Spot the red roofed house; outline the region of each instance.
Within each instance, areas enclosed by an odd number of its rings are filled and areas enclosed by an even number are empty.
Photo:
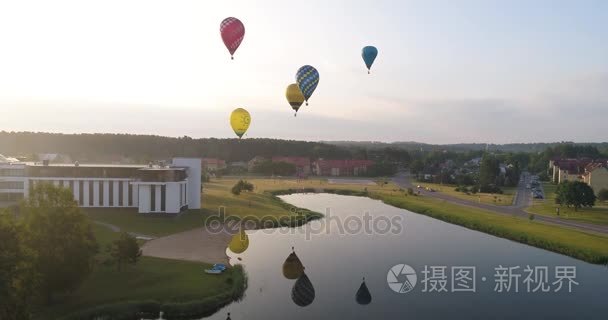
[[[553,178],[554,183],[561,183],[565,181],[581,181],[583,175],[585,171],[584,169],[588,164],[594,162],[590,159],[552,159],[549,165],[552,170]]]
[[[203,171],[215,171],[220,170],[226,168],[226,164],[225,160],[223,160],[215,158],[202,158],[201,161],[201,166]]]
[[[374,162],[370,160],[324,160],[320,159],[313,163],[313,173],[320,176],[359,176],[364,175],[367,171],[368,167],[374,164]]]
[[[272,162],[283,162],[293,164],[296,168],[296,175],[308,176],[311,172],[311,163],[309,157],[292,157],[274,156],[272,158]]]

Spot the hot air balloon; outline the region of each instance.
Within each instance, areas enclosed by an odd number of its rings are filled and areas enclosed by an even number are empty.
[[[293,280],[299,278],[304,272],[304,267],[302,263],[294,251],[291,252],[287,258],[284,263],[282,268],[283,274],[286,279]]]
[[[248,236],[242,228],[241,231],[233,236],[228,246],[231,251],[236,254],[240,254],[246,251],[249,245],[249,240]]]
[[[245,29],[243,23],[239,19],[232,17],[228,17],[221,22],[220,27],[220,32],[222,39],[224,43],[231,55],[231,59],[234,59],[233,56],[235,52],[240,45],[244,37],[245,33]]]
[[[367,287],[365,282],[365,278],[364,277],[362,283],[356,294],[356,302],[361,305],[366,305],[370,303],[371,303],[372,298],[368,288]]]
[[[362,50],[362,57],[368,69],[368,74],[370,73],[370,69],[372,65],[378,54],[378,51],[376,47],[372,46],[365,46]]]
[[[294,303],[300,307],[304,307],[310,305],[314,301],[315,295],[315,291],[313,286],[310,280],[304,272],[298,279],[293,286],[291,296]]]
[[[236,135],[240,138],[245,134],[250,125],[251,119],[250,115],[248,111],[242,108],[237,108],[231,113],[230,120],[230,124]]]
[[[303,95],[307,106],[308,104],[308,100],[311,96],[316,88],[319,82],[319,74],[317,70],[313,67],[309,65],[305,65],[298,69],[296,76],[296,81]]]
[[[300,89],[296,83],[293,83],[288,86],[286,90],[286,96],[287,100],[295,112],[294,116],[297,115],[298,110],[303,103],[305,99]]]

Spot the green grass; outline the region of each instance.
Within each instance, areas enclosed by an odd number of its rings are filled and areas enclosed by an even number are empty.
[[[62,297],[51,306],[38,311],[37,319],[55,319],[61,316],[103,305],[107,305],[129,301],[146,301],[151,300],[163,303],[193,301],[197,301],[214,297],[220,295],[227,295],[237,294],[243,288],[236,288],[235,284],[243,283],[245,276],[241,268],[231,268],[221,275],[210,275],[203,272],[204,268],[211,266],[206,264],[147,257],[142,257],[137,265],[124,267],[120,272],[113,266],[102,263],[108,257],[102,252],[98,257],[99,262],[94,271],[87,279],[80,288],[71,294]],[[118,238],[119,234],[101,226],[94,226],[94,231],[99,243],[103,247]]]
[[[495,205],[508,206],[513,204],[513,201],[517,188],[505,187],[501,187],[504,193],[502,194],[492,194],[486,193],[468,194],[453,190],[458,186],[452,185],[446,185],[426,183],[418,183],[417,185],[424,187],[432,188],[438,192],[444,193],[450,196],[469,201],[478,203],[482,203]]]
[[[198,210],[188,210],[177,216],[168,216],[165,214],[139,214],[136,209],[130,208],[115,208],[111,209],[103,208],[83,208],[83,211],[89,215],[91,219],[108,223],[119,227],[125,231],[138,233],[140,234],[159,237],[193,229],[203,226],[203,219],[204,211]]]
[[[310,180],[297,183],[293,181],[262,179],[251,179],[250,181],[256,185],[256,192],[287,190],[295,191],[304,189],[313,188],[320,192],[327,192],[356,195],[366,195],[372,198],[381,200],[388,204],[468,228],[567,255],[593,263],[608,263],[608,237],[601,235],[583,232],[567,228],[545,224],[520,217],[508,216],[495,213],[480,209],[453,204],[436,198],[421,196],[408,196],[404,190],[391,183],[383,187],[339,184],[328,184],[320,180]]]
[[[542,200],[534,200],[532,205],[525,210],[527,211],[536,214],[555,217],[562,219],[582,222],[601,225],[608,225],[608,204],[596,201],[596,206],[592,208],[582,208],[576,211],[572,208],[568,208],[564,206],[560,207],[560,214],[558,217],[555,209],[560,206],[555,204],[555,190],[557,186],[551,183],[543,183],[546,199]]]

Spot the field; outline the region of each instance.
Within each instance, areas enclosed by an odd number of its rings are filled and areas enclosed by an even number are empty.
[[[592,208],[582,208],[575,212],[573,208],[568,208],[564,206],[560,207],[560,213],[559,218],[566,220],[570,220],[603,225],[608,225],[608,204],[596,201],[596,206]],[[555,204],[555,193],[556,185],[549,183],[543,183],[546,199],[542,200],[534,200],[533,204],[525,210],[529,212],[542,215],[557,217],[556,208],[559,206]]]
[[[496,205],[507,206],[512,205],[514,197],[516,193],[517,188],[502,187],[504,194],[492,194],[486,193],[468,194],[458,191],[454,191],[457,186],[453,185],[447,185],[424,183],[420,183],[416,184],[421,186],[424,188],[428,187],[433,189],[439,192],[446,194],[450,196],[469,201],[474,202]]]

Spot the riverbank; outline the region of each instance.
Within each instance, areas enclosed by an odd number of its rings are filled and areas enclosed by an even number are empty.
[[[93,272],[79,289],[53,304],[37,311],[37,319],[90,319],[100,315],[127,315],[142,312],[158,315],[158,310],[163,310],[165,319],[182,317],[195,318],[212,313],[242,295],[247,285],[246,275],[242,267],[238,265],[219,276],[206,274],[202,271],[215,263],[228,263],[226,249],[232,236],[229,232],[212,233],[203,228],[210,217],[216,219],[219,213],[229,214],[238,218],[255,217],[262,221],[278,221],[279,224],[265,226],[283,226],[298,225],[323,216],[309,210],[297,208],[268,193],[244,192],[238,196],[231,194],[230,189],[236,181],[226,180],[205,184],[202,210],[189,210],[177,215],[151,214],[143,215],[132,209],[83,209],[91,219],[99,223],[92,227],[100,245],[100,253],[97,258],[98,262]],[[143,255],[137,265],[119,271],[113,266],[106,263],[108,259],[107,246],[120,236],[116,230],[145,235],[156,238],[144,243],[142,247]]]
[[[139,262],[134,266],[126,266],[119,272],[115,266],[106,262],[109,256],[106,247],[121,235],[104,226],[94,224],[93,229],[101,250],[96,258],[97,262],[93,271],[80,287],[70,294],[60,297],[51,305],[36,310],[35,319],[91,319],[102,315],[124,319],[139,318],[134,315],[140,313],[158,316],[158,311],[163,310],[166,319],[177,319],[180,314],[196,314],[192,318],[212,313],[243,295],[247,285],[247,277],[241,265],[230,268],[221,276],[205,274],[203,270],[210,267],[210,263],[199,263],[150,257],[141,257]]]
[[[408,195],[406,191],[391,183],[386,184],[382,183],[375,186],[365,186],[328,184],[321,180],[309,180],[298,183],[294,181],[286,183],[282,180],[266,180],[251,180],[262,192],[268,192],[274,194],[286,194],[302,192],[322,192],[358,196],[364,196],[380,200],[387,204],[468,228],[569,256],[592,263],[603,264],[608,263],[608,237],[599,234],[589,233],[553,225],[537,222],[528,218],[498,214],[480,209],[452,204],[442,200],[424,196]]]

